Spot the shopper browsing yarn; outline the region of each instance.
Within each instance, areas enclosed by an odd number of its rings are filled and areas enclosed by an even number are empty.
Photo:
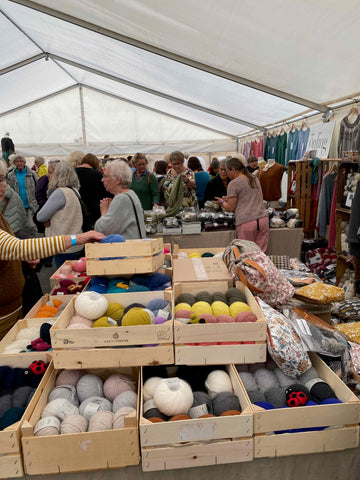
[[[203,169],[199,159],[196,157],[190,157],[188,161],[188,168],[195,172],[196,192],[198,203],[200,208],[203,208],[204,204],[205,189],[211,178],[208,172],[203,171]]]
[[[226,196],[228,183],[230,182],[230,178],[228,176],[226,166],[226,159],[219,161],[219,171],[218,175],[214,176],[207,184],[204,196],[204,201],[213,201],[218,197],[222,198],[222,197]]]
[[[132,162],[135,169],[133,173],[130,189],[136,193],[144,210],[151,210],[154,205],[158,205],[160,200],[159,186],[156,177],[147,169],[148,161],[145,155],[141,153],[136,153],[133,157]]]

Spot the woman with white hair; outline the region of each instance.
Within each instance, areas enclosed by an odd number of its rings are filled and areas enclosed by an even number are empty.
[[[120,234],[126,239],[137,239],[146,237],[143,210],[139,199],[135,192],[129,189],[132,179],[132,170],[124,161],[116,160],[115,161],[107,162],[105,172],[102,180],[107,191],[114,195],[113,199],[107,198],[100,201],[100,206],[101,216],[95,224],[95,230],[106,235],[116,234]]]
[[[40,178],[45,175],[47,175],[48,171],[47,167],[45,163],[45,159],[41,156],[37,156],[36,158],[35,156],[34,164],[36,167],[36,171],[38,178]]]
[[[80,184],[74,168],[70,163],[65,160],[60,160],[55,166],[53,174],[49,180],[48,189],[48,200],[37,214],[37,220],[45,224],[45,236],[50,236],[64,234],[78,234],[82,232],[83,218],[80,197],[78,192]],[[55,255],[55,262],[58,269],[65,260],[79,259],[83,254],[83,247],[78,245],[74,245],[64,254],[59,254]]]

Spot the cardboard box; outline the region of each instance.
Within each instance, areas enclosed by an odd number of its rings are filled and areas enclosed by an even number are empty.
[[[232,277],[222,259],[218,257],[201,257],[203,258],[185,259],[173,259],[173,283],[197,282],[220,281],[231,281]]]

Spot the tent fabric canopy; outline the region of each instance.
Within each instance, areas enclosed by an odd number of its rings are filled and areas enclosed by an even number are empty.
[[[360,16],[360,8],[355,0],[340,5],[335,0],[319,0],[315,2],[293,1],[286,4],[277,0],[256,2],[224,0],[221,5],[213,0],[207,0],[206,4],[187,0],[181,2],[109,0],[84,0],[20,1],[0,0],[0,27],[3,40],[0,44],[0,85],[2,96],[0,107],[0,129],[10,130],[15,142],[28,151],[41,147],[43,152],[68,150],[79,144],[87,150],[96,148],[102,154],[106,148],[133,151],[153,147],[158,153],[169,151],[169,146],[181,146],[187,141],[188,151],[201,151],[199,147],[214,151],[236,149],[236,137],[254,131],[264,131],[266,126],[278,124],[288,118],[295,118],[326,110],[339,98],[358,95],[357,64],[353,60],[360,35],[356,26]]]

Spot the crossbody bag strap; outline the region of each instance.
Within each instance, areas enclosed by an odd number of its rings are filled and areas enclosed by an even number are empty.
[[[143,238],[142,235],[141,231],[138,217],[136,208],[133,200],[129,194],[127,193],[125,193],[130,200],[132,204],[134,211],[136,219],[138,229],[141,240]]]
[[[4,214],[6,210],[9,203],[10,199],[8,198],[3,208],[2,213],[3,214]]]
[[[266,275],[264,271],[260,265],[254,261],[250,259],[248,259],[243,263],[250,266],[258,271],[264,279],[266,283],[266,287],[264,290],[260,289],[252,284],[248,281],[240,266],[238,266],[236,272],[238,275],[240,280],[251,290],[257,293],[264,293],[268,288],[268,280]]]

